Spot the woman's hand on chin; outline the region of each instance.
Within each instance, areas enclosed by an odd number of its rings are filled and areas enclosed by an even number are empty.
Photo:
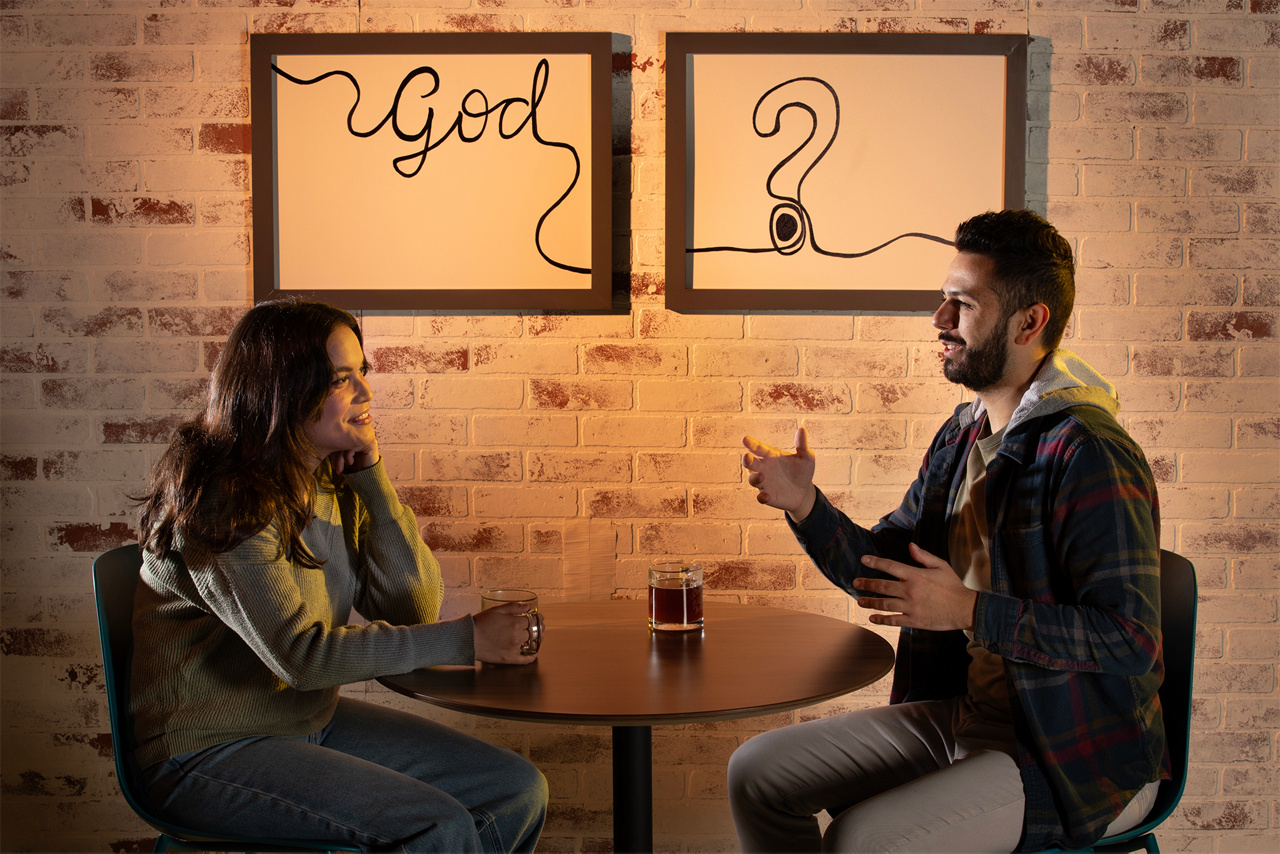
[[[330,459],[333,470],[337,474],[357,472],[368,468],[376,464],[380,458],[376,438],[368,445],[361,448],[336,452],[330,455]]]

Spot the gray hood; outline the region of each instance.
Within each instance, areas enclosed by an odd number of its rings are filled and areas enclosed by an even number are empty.
[[[1073,406],[1086,405],[1098,407],[1114,417],[1120,408],[1118,396],[1114,386],[1078,356],[1070,351],[1059,348],[1047,356],[1013,414],[1006,430],[1006,435],[1019,423]],[[962,426],[976,421],[986,410],[979,397],[962,416]]]

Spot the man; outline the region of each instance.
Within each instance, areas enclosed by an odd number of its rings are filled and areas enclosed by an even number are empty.
[[[1155,485],[1143,453],[1116,421],[1115,388],[1075,355],[1058,347],[1075,299],[1071,246],[1052,226],[1028,210],[984,213],[961,224],[933,324],[939,331],[945,376],[977,394],[938,431],[902,504],[868,531],[849,520],[813,485],[814,457],[802,427],[790,455],[745,436],[744,466],[761,502],[783,510],[800,543],[829,580],[855,597],[874,624],[901,627],[890,705],[787,727],[751,739],[733,755],[729,768],[730,801],[745,851],[1036,851],[1057,841],[1074,848],[1140,823],[1168,765],[1157,690],[1161,682],[1158,517]],[[833,820],[823,836],[815,815],[825,809]]]

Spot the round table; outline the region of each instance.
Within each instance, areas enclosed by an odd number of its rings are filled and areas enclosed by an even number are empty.
[[[651,725],[734,719],[794,709],[842,695],[876,681],[891,669],[895,658],[890,643],[866,628],[825,616],[773,607],[707,601],[704,629],[690,632],[654,632],[647,627],[647,602],[617,600],[542,604],[546,634],[537,661],[525,666],[486,665],[433,667],[378,680],[395,691],[452,710],[504,719],[613,726],[614,820],[615,851],[652,851]]]

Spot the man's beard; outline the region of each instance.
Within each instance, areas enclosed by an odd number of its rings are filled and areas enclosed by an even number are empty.
[[[967,342],[947,333],[940,333],[939,339],[946,342],[961,344],[963,348],[958,359],[948,359],[944,356],[944,375],[950,381],[964,386],[976,392],[992,387],[1001,380],[1004,374],[1009,353],[1006,322],[996,323],[988,335],[979,341]]]

